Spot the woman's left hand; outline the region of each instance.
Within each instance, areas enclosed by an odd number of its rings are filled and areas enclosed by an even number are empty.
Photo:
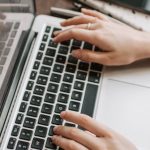
[[[79,125],[85,129],[87,130],[85,131],[81,130],[77,128],[62,126],[58,126],[54,128],[54,134],[55,134],[52,138],[53,143],[59,146],[65,150],[137,150],[135,146],[122,136],[112,130],[101,124],[97,122],[93,119],[88,116],[74,112],[71,111],[61,112],[61,117],[65,120],[72,122]]]

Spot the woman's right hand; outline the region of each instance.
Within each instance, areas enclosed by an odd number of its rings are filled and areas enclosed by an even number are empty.
[[[88,42],[95,45],[101,49],[103,49],[103,51],[96,52],[92,51],[86,49],[82,50],[81,49],[75,50],[72,53],[73,56],[84,61],[90,62],[94,62],[102,64],[111,66],[116,65],[122,65],[129,64],[135,61],[146,58],[150,58],[150,33],[148,33],[141,31],[136,30],[124,24],[114,20],[98,12],[90,10],[84,9],[82,9],[83,15],[72,18],[65,21],[60,24],[65,27],[71,26],[69,27],[71,28],[61,31],[55,32],[55,36],[54,41],[56,42],[60,42],[71,39],[75,39]],[[89,25],[90,22],[90,27]]]

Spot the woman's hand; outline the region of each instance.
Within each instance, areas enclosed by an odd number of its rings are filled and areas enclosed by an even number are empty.
[[[70,28],[63,31],[56,31],[54,41],[56,42],[60,42],[71,39],[75,39],[88,42],[98,47],[104,51],[94,52],[86,49],[84,50],[79,49],[72,52],[72,55],[77,58],[83,60],[83,61],[94,62],[106,65],[120,65],[129,64],[135,61],[146,58],[150,58],[150,33],[148,33],[141,31],[136,30],[124,24],[100,13],[95,11],[84,9],[82,9],[83,15],[72,18],[65,21],[60,24],[65,27],[70,25]]]
[[[135,146],[122,136],[113,131],[112,130],[97,122],[93,119],[88,116],[71,111],[61,112],[61,117],[65,120],[72,122],[81,126],[85,129],[87,130],[85,131],[81,130],[76,128],[63,126],[58,126],[54,128],[54,134],[57,134],[52,137],[52,139],[53,143],[59,146],[65,150],[137,150]]]

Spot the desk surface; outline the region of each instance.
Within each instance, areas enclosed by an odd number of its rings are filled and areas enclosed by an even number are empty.
[[[73,3],[72,5],[73,1],[71,0],[36,0],[36,9],[37,15],[40,14],[50,14],[50,7],[55,6],[53,7],[57,7],[71,9],[73,8]]]

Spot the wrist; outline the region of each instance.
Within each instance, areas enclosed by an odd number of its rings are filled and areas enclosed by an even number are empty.
[[[148,32],[140,32],[139,38],[137,42],[137,49],[139,52],[138,57],[139,59],[150,58],[150,33]]]

